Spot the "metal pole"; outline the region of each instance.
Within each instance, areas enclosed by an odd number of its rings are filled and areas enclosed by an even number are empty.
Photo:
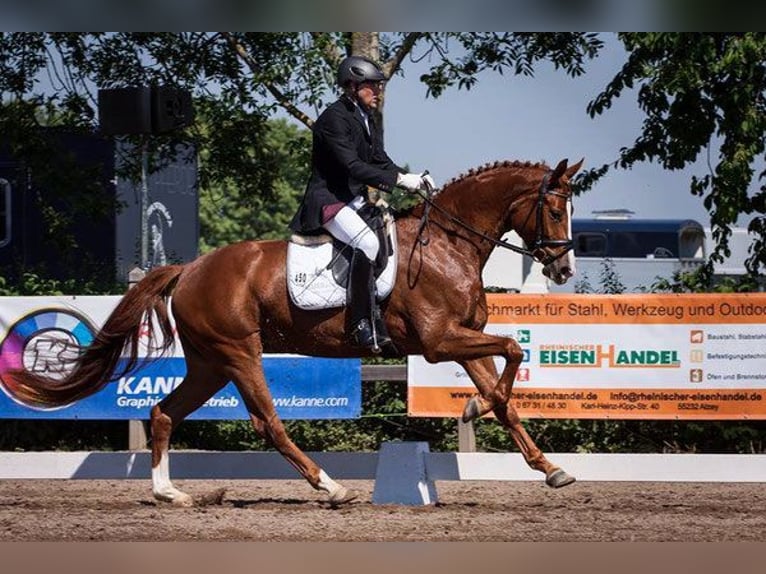
[[[148,423],[144,420],[128,420],[128,451],[137,451],[147,449],[148,439]],[[135,267],[128,273],[129,289],[136,285],[140,280],[144,278],[146,274],[146,269]]]
[[[140,265],[142,269],[147,270],[149,261],[148,254],[148,217],[147,215],[149,194],[148,193],[148,144],[145,138],[141,147],[141,184],[140,203],[139,207],[140,211],[141,258]]]

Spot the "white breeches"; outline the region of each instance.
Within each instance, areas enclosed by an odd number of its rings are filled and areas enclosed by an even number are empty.
[[[377,236],[356,212],[363,203],[363,198],[357,198],[353,202],[344,207],[336,214],[334,218],[322,225],[332,236],[349,245],[364,252],[368,259],[374,262],[380,248]]]

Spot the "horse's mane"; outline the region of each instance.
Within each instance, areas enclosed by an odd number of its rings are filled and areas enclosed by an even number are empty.
[[[469,171],[462,173],[448,181],[437,193],[443,193],[453,186],[457,185],[466,179],[477,176],[492,170],[504,168],[534,169],[536,168],[548,170],[549,166],[544,162],[535,162],[515,160],[489,162],[479,167],[469,169]],[[423,203],[418,203],[417,205],[397,212],[396,217],[402,217],[411,214],[418,209],[422,209]]]
[[[547,165],[543,162],[534,163],[529,161],[509,160],[497,161],[491,163],[487,163],[482,166],[476,168],[472,168],[467,172],[458,175],[450,180],[443,186],[442,191],[461,182],[465,179],[479,175],[495,169],[506,168],[534,168],[549,169]]]

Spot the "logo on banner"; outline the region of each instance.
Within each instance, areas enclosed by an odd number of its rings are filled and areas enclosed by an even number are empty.
[[[677,350],[669,349],[621,349],[614,345],[606,346],[585,344],[583,345],[541,345],[539,351],[540,367],[550,367],[599,368],[606,366],[613,368],[680,368],[680,362]]]
[[[522,350],[523,355],[522,358],[522,363],[525,363],[530,362],[531,358],[531,350],[527,348],[523,349]]]
[[[0,388],[15,402],[23,404],[17,397],[16,391],[17,386],[9,371],[22,369],[53,379],[63,379],[71,369],[81,350],[92,343],[96,330],[84,315],[69,309],[41,309],[25,315],[12,326],[0,344]],[[49,408],[33,407],[38,410],[53,410],[60,407]]]

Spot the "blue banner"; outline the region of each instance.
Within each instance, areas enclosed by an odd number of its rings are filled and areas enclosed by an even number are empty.
[[[265,375],[278,413],[284,419],[347,419],[360,417],[361,412],[361,361],[357,359],[335,359],[298,356],[275,356],[265,355],[263,361]],[[143,366],[129,376],[113,381],[95,395],[67,406],[53,409],[31,408],[20,403],[0,384],[0,418],[36,419],[74,419],[125,420],[148,419],[151,408],[183,381],[186,371],[184,358],[172,357],[158,360]],[[187,418],[202,420],[220,420],[249,419],[247,411],[233,383],[230,383]]]
[[[58,297],[3,297],[0,307],[0,418],[128,420],[147,419],[151,408],[180,384],[187,372],[179,341],[169,357],[144,364],[130,376],[113,381],[95,395],[63,407],[51,409],[31,408],[20,402],[14,392],[15,386],[11,372],[22,368],[54,379],[65,376],[64,365],[77,356],[79,349],[90,344],[97,330],[120,300],[120,296],[62,296]],[[361,361],[357,359],[337,359],[275,354],[263,356],[264,373],[278,413],[283,419],[346,419],[359,417],[361,412]],[[248,419],[248,414],[234,385],[230,383],[189,417],[193,419]],[[140,344],[147,345],[146,333],[142,331]]]

